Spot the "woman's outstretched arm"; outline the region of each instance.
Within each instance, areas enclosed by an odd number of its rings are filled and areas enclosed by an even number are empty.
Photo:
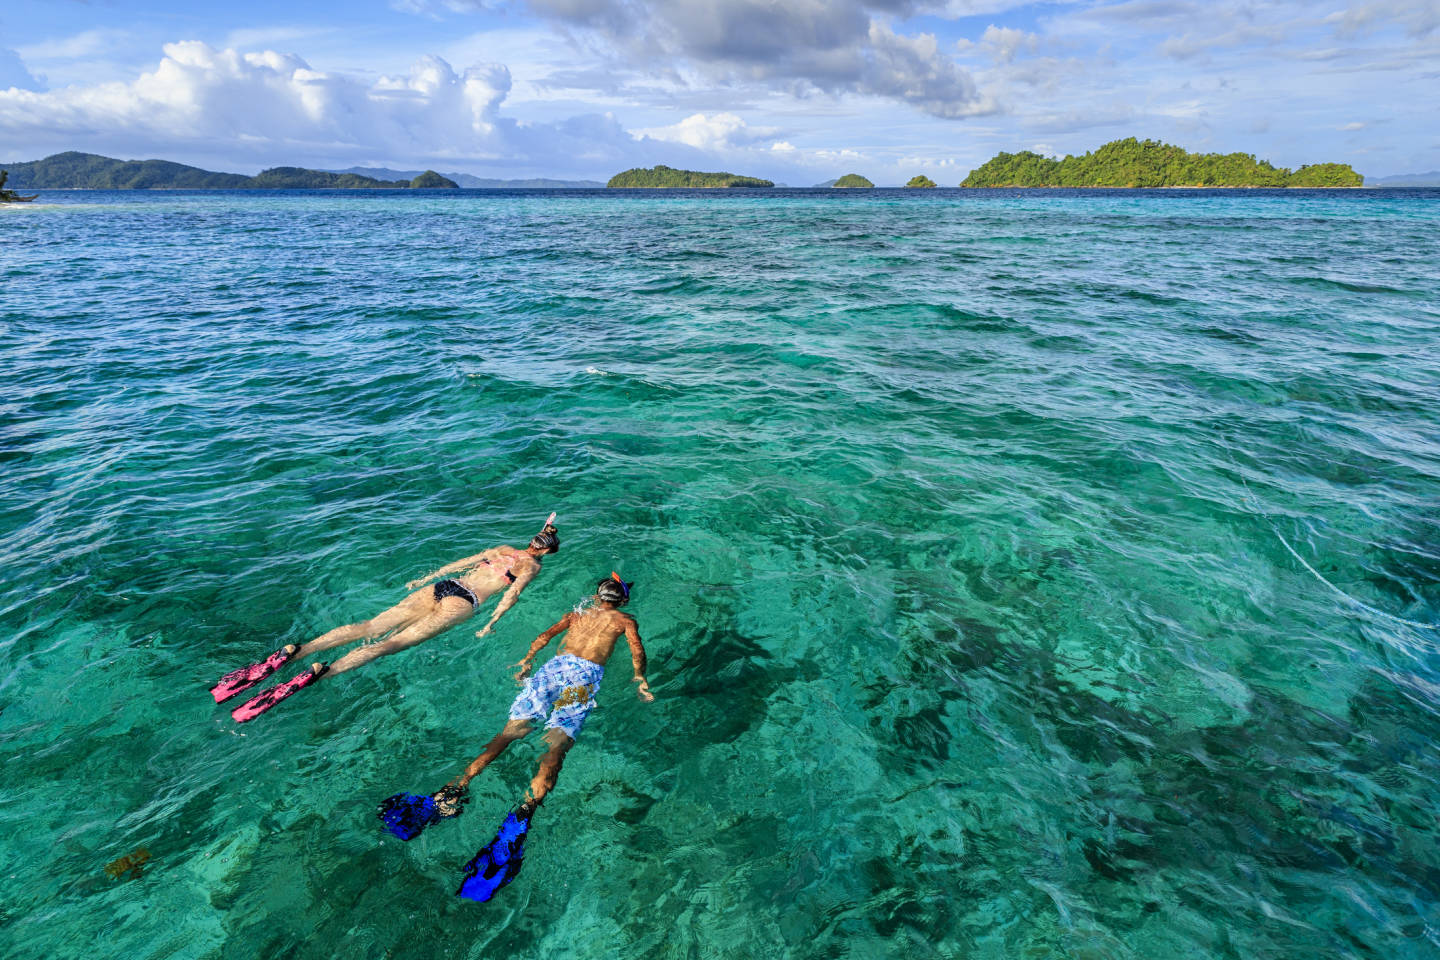
[[[525,587],[531,582],[538,573],[540,568],[538,564],[532,564],[529,569],[517,575],[515,580],[502,596],[485,627],[476,633],[476,637],[482,637],[490,633],[494,625],[506,611],[512,607]]]

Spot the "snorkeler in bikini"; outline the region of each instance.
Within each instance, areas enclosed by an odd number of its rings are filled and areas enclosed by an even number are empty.
[[[457,816],[467,801],[467,784],[514,742],[530,734],[538,722],[543,725],[547,748],[522,804],[507,817],[496,838],[468,864],[460,895],[484,901],[518,872],[530,818],[555,784],[565,757],[591,710],[608,660],[622,634],[629,645],[637,694],[642,702],[654,701],[646,676],[647,661],[635,618],[618,610],[630,600],[631,585],[613,574],[598,584],[591,607],[567,614],[533,641],[514,678],[524,686],[510,708],[508,722],[464,772],[431,797],[400,793],[384,801],[379,814],[391,832],[407,841],[438,819]],[[561,652],[546,663],[533,677],[526,678],[537,655],[560,633],[566,633]]]
[[[559,551],[559,540],[553,514],[524,551],[502,545],[444,566],[430,575],[407,583],[405,588],[416,591],[391,608],[369,620],[338,627],[303,645],[287,645],[262,661],[227,674],[211,691],[216,703],[222,702],[257,684],[287,662],[358,641],[374,641],[351,651],[329,665],[317,662],[293,678],[268,689],[231,712],[236,722],[246,722],[327,674],[341,674],[383,656],[413,647],[469,619],[477,608],[495,593],[505,590],[486,626],[475,634],[484,637],[540,571],[542,556]],[[433,579],[457,573],[453,579],[441,579],[432,586],[415,590]]]

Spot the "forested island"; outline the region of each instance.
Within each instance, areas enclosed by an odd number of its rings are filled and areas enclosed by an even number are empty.
[[[937,188],[936,182],[923,174],[912,177],[905,185],[906,188]]]
[[[267,188],[295,189],[456,188],[456,183],[432,171],[426,171],[410,180],[385,181],[350,173],[335,173],[296,167],[279,167],[268,169],[253,177],[240,174],[219,173],[164,160],[124,161],[102,156],[71,151],[36,161],[6,164],[17,185],[33,189],[222,189]]]
[[[739,187],[764,188],[775,187],[772,181],[721,172],[713,173],[675,169],[661,164],[651,168],[633,168],[615,175],[606,183],[607,188],[735,188]]]
[[[395,189],[458,188],[457,183],[428,170],[409,180],[380,180],[351,173],[339,173],[294,167],[277,167],[265,170],[248,180],[243,186],[251,188],[280,189],[373,189],[378,188]]]
[[[873,182],[861,175],[852,173],[842,176],[830,185],[835,188],[874,188]]]
[[[960,185],[964,187],[1107,187],[1132,188],[1183,187],[1277,187],[1316,188],[1361,187],[1364,179],[1347,164],[1325,163],[1303,166],[1293,171],[1258,160],[1251,154],[1196,154],[1179,147],[1152,140],[1141,141],[1132,137],[1107,143],[1091,153],[1059,159],[1050,158],[1028,151],[1012,154],[1003,152],[970,173]]]

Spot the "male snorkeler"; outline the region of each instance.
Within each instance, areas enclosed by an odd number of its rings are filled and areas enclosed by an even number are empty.
[[[515,680],[524,686],[509,710],[509,721],[461,775],[449,783],[437,803],[441,816],[458,813],[458,798],[470,781],[514,742],[533,732],[535,722],[543,721],[544,738],[550,748],[540,761],[525,802],[533,810],[554,786],[565,756],[596,702],[594,697],[604,673],[604,666],[623,634],[629,646],[638,698],[645,703],[654,701],[646,676],[647,661],[635,618],[619,610],[630,600],[631,586],[612,573],[611,577],[598,582],[593,605],[581,612],[570,612],[534,639],[526,656],[516,664]],[[537,654],[561,633],[566,633],[560,653],[548,662],[532,677],[527,678]]]
[[[637,696],[644,702],[654,701],[646,676],[647,661],[635,618],[618,609],[629,601],[632,586],[614,574],[598,583],[593,605],[581,612],[570,612],[535,638],[526,656],[516,664],[515,680],[524,686],[510,708],[508,722],[464,772],[431,797],[401,794],[385,800],[379,815],[393,834],[408,840],[433,821],[458,815],[467,801],[467,784],[512,744],[532,732],[536,723],[542,723],[547,747],[522,805],[507,818],[496,839],[470,862],[460,895],[485,900],[518,872],[524,838],[531,816],[554,786],[565,757],[595,703],[595,695],[604,673],[604,667],[623,634],[630,649]],[[535,658],[555,636],[566,633],[561,652],[526,680]]]

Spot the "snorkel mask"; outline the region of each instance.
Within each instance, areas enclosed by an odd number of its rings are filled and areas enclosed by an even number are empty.
[[[599,582],[596,589],[596,594],[601,600],[613,603],[619,606],[629,602],[632,583],[628,583],[621,579],[618,574],[612,571],[610,577]]]
[[[556,514],[552,512],[543,526],[542,531],[533,537],[529,545],[533,549],[543,550],[547,553],[554,553],[558,552],[560,545],[557,528],[553,524]]]

